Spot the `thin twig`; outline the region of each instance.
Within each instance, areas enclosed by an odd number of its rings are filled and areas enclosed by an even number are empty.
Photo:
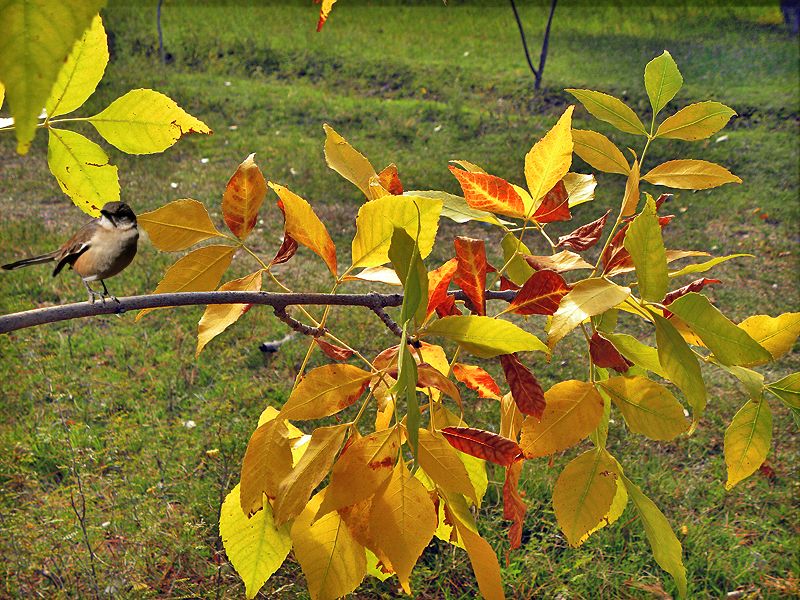
[[[305,335],[313,337],[319,337],[326,334],[328,330],[324,327],[312,327],[304,324],[289,315],[286,310],[285,306],[276,306],[274,309],[274,314],[282,321],[288,325],[294,330]]]
[[[162,8],[163,0],[158,0],[157,9],[157,26],[159,46],[159,53],[162,65],[166,65],[166,60],[163,42],[163,37],[161,21],[161,12]]]
[[[370,307],[374,313],[378,316],[387,327],[391,331],[400,338],[402,335],[402,329],[397,322],[392,319],[384,309],[378,306]]]
[[[547,24],[544,35],[541,52],[537,78],[535,84],[535,89],[539,90],[543,77],[548,50],[550,32],[554,14],[556,8],[557,0],[551,0],[551,8]]]
[[[526,59],[530,69],[537,81],[539,78],[539,74],[533,64],[530,55],[529,51],[523,26],[514,0],[509,0],[510,2],[519,31]]]

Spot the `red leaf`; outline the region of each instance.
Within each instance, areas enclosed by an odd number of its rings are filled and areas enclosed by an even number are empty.
[[[456,306],[454,297],[449,295],[448,295],[443,302],[436,307],[436,311],[437,315],[441,318],[448,316],[461,315],[463,314],[460,309]]]
[[[516,354],[504,354],[499,357],[507,381],[511,390],[512,396],[520,412],[540,420],[546,405],[544,393],[538,381],[531,371],[520,362]]]
[[[621,373],[627,372],[632,363],[623,357],[610,341],[595,332],[591,338],[589,346],[591,358],[596,366],[607,368],[611,368]]]
[[[583,251],[595,245],[601,237],[603,229],[612,210],[609,209],[603,216],[596,220],[580,227],[567,235],[559,237],[556,246],[568,246],[577,251]]]
[[[569,286],[563,278],[555,272],[550,270],[543,270],[533,273],[520,290],[508,309],[518,314],[529,315],[533,314],[544,315],[551,315],[555,313],[559,306],[561,300],[569,291]]]
[[[522,457],[522,450],[516,442],[485,430],[466,427],[446,427],[440,431],[447,441],[454,447],[462,452],[494,463],[503,466],[509,466]]]
[[[602,255],[602,260],[604,267],[603,274],[610,275],[623,270],[633,270],[632,258],[628,252],[624,247],[624,239],[629,224],[636,216],[632,216],[622,221],[626,224],[616,233],[611,242]],[[675,215],[667,215],[659,217],[659,224],[662,229],[671,222]],[[662,195],[659,199],[663,202],[662,197],[671,195]]]
[[[344,348],[326,341],[317,337],[314,340],[325,354],[332,359],[338,361],[344,361],[348,359],[353,355],[354,351],[350,349]]]
[[[485,292],[487,266],[484,241],[465,237],[457,236],[454,241],[457,263],[457,268],[454,275],[454,281],[465,293],[469,301],[471,310],[476,314],[484,316],[486,313]]]
[[[707,285],[722,283],[721,280],[707,278],[703,277],[695,280],[688,284],[680,288],[666,294],[663,301],[663,305],[669,305],[680,297],[691,292],[698,292],[704,288]],[[664,314],[665,318],[670,318],[674,314],[667,310],[664,310]]]
[[[449,165],[450,170],[460,183],[467,204],[473,208],[514,217],[523,216],[525,211],[522,199],[510,183],[498,177],[489,174],[465,171]]]
[[[500,275],[500,291],[511,290],[517,290],[521,289],[521,287],[503,275]]]
[[[510,552],[521,546],[522,532],[527,507],[518,488],[523,462],[519,461],[514,463],[506,468],[506,475],[503,490],[504,505],[503,510],[503,518],[513,522],[509,530],[509,534],[510,546],[505,557],[508,563]]]
[[[382,187],[392,195],[396,195],[398,196],[403,194],[403,187],[399,177],[397,166],[393,163],[382,170],[378,175],[379,181]]]
[[[569,195],[563,181],[559,181],[543,198],[541,203],[533,215],[533,219],[541,224],[569,220],[572,218],[569,208]]]
[[[477,392],[480,398],[488,398],[499,399],[501,391],[498,385],[489,373],[477,366],[457,363],[453,367],[453,374],[457,380],[463,383],[469,388]]]
[[[270,266],[287,262],[289,260],[294,256],[298,248],[298,242],[287,233],[285,233],[282,244],[275,256],[270,263]]]
[[[447,298],[447,293],[449,285],[456,271],[458,264],[457,258],[453,258],[448,261],[436,269],[428,273],[428,295],[427,316],[430,316]]]

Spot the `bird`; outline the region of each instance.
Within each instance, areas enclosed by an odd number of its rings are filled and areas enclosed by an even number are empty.
[[[118,299],[109,293],[104,280],[118,274],[131,263],[136,253],[139,234],[135,214],[128,204],[115,201],[106,203],[100,211],[100,216],[83,226],[66,242],[58,249],[49,253],[24,259],[1,266],[3,270],[12,270],[38,264],[57,262],[52,275],[57,275],[67,264],[81,277],[89,295],[89,301],[93,303],[99,298],[105,303],[107,297],[119,303]],[[93,290],[89,283],[99,280],[103,287],[103,293]]]

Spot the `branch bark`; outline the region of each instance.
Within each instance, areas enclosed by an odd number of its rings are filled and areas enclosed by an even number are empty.
[[[382,294],[376,293],[358,294],[290,293],[231,291],[212,291],[208,292],[188,292],[134,296],[119,298],[117,302],[111,300],[101,303],[83,302],[42,308],[0,316],[0,334],[49,323],[108,314],[120,314],[141,309],[216,304],[246,304],[271,306],[279,311],[290,305],[353,306],[367,308],[379,314],[384,308],[401,306],[403,294]],[[486,298],[511,302],[516,295],[516,290],[498,291],[486,291]],[[466,298],[462,291],[452,293],[458,301]]]

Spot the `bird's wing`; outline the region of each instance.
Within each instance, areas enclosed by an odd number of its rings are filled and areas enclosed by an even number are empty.
[[[53,275],[56,276],[63,268],[67,264],[71,265],[85,252],[91,247],[91,240],[97,226],[96,222],[92,221],[81,228],[61,247],[58,257],[58,263],[54,270]]]

